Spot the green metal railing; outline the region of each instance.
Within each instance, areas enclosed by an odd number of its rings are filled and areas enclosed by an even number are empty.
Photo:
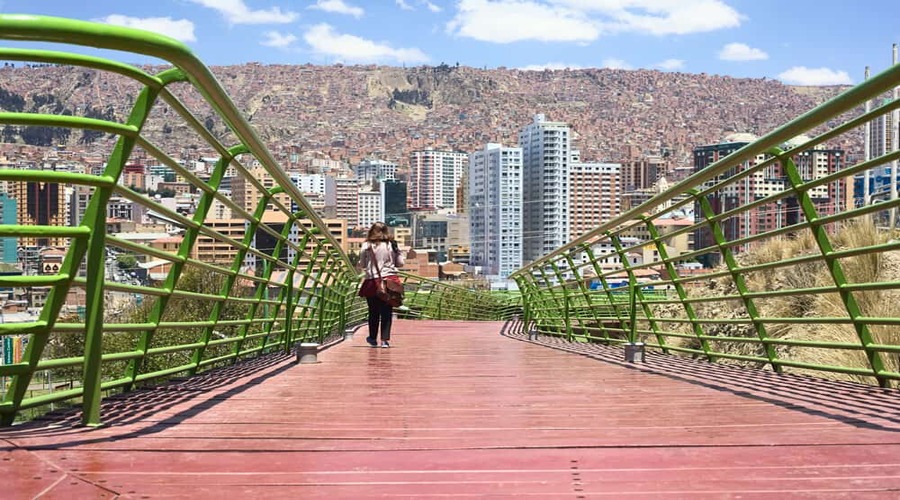
[[[419,319],[488,321],[508,320],[521,312],[521,301],[518,295],[509,295],[482,290],[471,290],[452,284],[437,281],[401,272],[401,277],[404,283],[405,297],[403,308],[398,311],[400,316]]]
[[[0,111],[0,123],[21,134],[28,130],[97,131],[87,149],[101,155],[102,164],[92,168],[80,162],[78,171],[7,168],[0,170],[0,179],[7,182],[24,215],[23,205],[40,204],[35,186],[45,186],[43,196],[61,210],[66,192],[84,196],[84,210],[75,226],[51,213],[17,224],[0,225],[1,236],[18,238],[26,274],[3,277],[3,285],[17,289],[26,306],[39,311],[33,318],[0,324],[0,334],[26,345],[21,361],[0,366],[0,376],[8,382],[0,409],[2,424],[9,425],[21,410],[81,399],[84,424],[98,424],[101,392],[129,389],[144,382],[177,374],[190,373],[250,355],[289,350],[296,341],[315,339],[321,343],[344,328],[358,276],[336,241],[231,102],[211,73],[179,43],[150,33],[76,21],[28,16],[0,16],[0,35],[9,40],[46,41],[130,51],[163,59],[174,65],[153,75],[139,68],[93,56],[24,48],[0,48],[2,60],[82,67],[92,75],[134,89],[133,109],[122,121],[79,116],[67,108],[59,114],[13,110]],[[125,185],[124,175],[132,161],[159,165],[179,179],[181,185],[201,196],[185,211],[149,196],[140,186]],[[147,242],[108,234],[110,202],[114,197],[150,213],[179,236]],[[205,172],[187,167],[185,154],[177,145],[157,143],[144,132],[160,121],[187,129],[198,151],[215,158]],[[130,279],[131,273],[109,276],[118,262],[155,264],[146,280]],[[222,192],[224,179],[245,184],[255,200],[241,205]],[[45,264],[54,247],[62,257],[54,272],[40,275],[29,255]],[[231,212],[231,219],[214,227],[208,224],[215,205]],[[199,113],[211,113],[224,124],[222,133],[214,135]],[[260,165],[274,182],[270,188],[252,174],[247,165]],[[271,242],[265,249],[256,241],[263,238]]]
[[[871,158],[853,158],[864,148],[867,123],[886,128],[889,139],[900,101],[883,97],[900,83],[900,66],[888,70],[747,145],[725,143],[699,151],[698,165],[708,164],[685,180],[565,246],[517,271],[513,276],[522,291],[526,323],[531,331],[583,341],[644,345],[665,352],[762,367],[781,372],[792,371],[890,386],[900,379],[900,240],[895,229],[899,200],[881,194],[854,197],[854,176],[858,185],[881,174],[885,166],[897,170],[898,151],[874,151]],[[876,99],[887,103],[866,113],[863,103]],[[732,153],[717,160],[715,152]]]
[[[152,33],[86,22],[36,16],[0,15],[0,38],[20,42],[21,48],[0,48],[0,60],[37,65],[28,76],[53,82],[53,65],[80,68],[84,85],[114,86],[134,97],[131,111],[121,118],[111,108],[99,113],[88,104],[43,99],[44,107],[38,107],[38,98],[0,109],[0,121],[8,143],[28,134],[67,138],[80,133],[82,160],[72,160],[65,148],[48,148],[11,166],[0,168],[0,179],[18,205],[18,222],[2,221],[0,237],[19,245],[19,268],[25,272],[0,275],[0,285],[12,293],[0,329],[2,345],[21,348],[19,360],[8,347],[6,363],[0,365],[0,421],[7,426],[26,410],[47,410],[56,405],[81,404],[84,424],[99,424],[101,394],[125,390],[176,375],[187,375],[249,356],[290,351],[301,340],[324,343],[341,338],[342,330],[365,320],[365,302],[356,296],[360,276],[325,223],[319,218],[210,72],[183,44]],[[165,60],[165,69],[155,72],[93,55],[37,49],[24,42],[57,42],[72,47],[108,48]],[[135,163],[163,172],[171,186],[200,195],[181,199],[187,206],[168,203],[127,176]],[[149,213],[168,234],[151,238],[109,231],[116,224],[114,204]],[[413,297],[449,296],[452,287],[433,285],[429,291],[412,291]],[[456,300],[474,300],[475,295],[464,292]],[[10,307],[17,304],[27,312],[12,313]]]

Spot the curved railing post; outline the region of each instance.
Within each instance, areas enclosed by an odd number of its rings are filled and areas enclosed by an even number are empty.
[[[101,189],[92,198],[84,219],[92,227],[90,245],[87,254],[88,277],[87,290],[87,300],[85,328],[85,345],[84,388],[82,422],[86,425],[100,425],[101,376],[100,367],[102,351],[102,326],[104,321],[103,288],[105,269],[106,206],[112,194],[112,189]],[[135,144],[134,137],[121,136],[118,141],[107,163],[107,168],[104,174],[117,181],[121,174]],[[161,88],[146,87],[141,92],[126,123],[139,131],[147,119]],[[165,71],[157,76],[163,86],[173,82],[185,80],[185,76],[181,71],[174,69]]]

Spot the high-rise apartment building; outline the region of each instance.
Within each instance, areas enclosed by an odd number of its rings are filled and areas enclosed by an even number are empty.
[[[232,209],[218,198],[214,198],[211,202],[206,218],[209,219],[219,220],[231,218],[232,213]],[[231,193],[230,189],[219,189],[218,192],[229,199],[231,199]]]
[[[311,208],[317,212],[320,216],[324,216],[325,208],[327,204],[326,196],[327,188],[330,178],[329,176],[318,174],[292,174],[290,178],[300,191]],[[293,202],[291,210],[295,212],[299,210],[299,206]]]
[[[706,196],[714,214],[721,214],[782,192],[790,187],[784,167],[780,162],[774,162],[762,170],[757,170],[735,182],[729,182]],[[767,203],[761,204],[719,221],[727,241],[733,241],[800,223],[804,220],[799,199],[793,194]],[[835,149],[814,149],[792,151],[792,158],[804,183],[817,180],[835,173],[844,168],[844,151]],[[844,210],[846,201],[846,179],[837,179],[831,182],[805,190],[820,216],[832,215]],[[729,136],[724,143],[702,146],[694,149],[695,172],[701,170],[747,144],[753,138]],[[723,180],[750,169],[769,158],[765,155],[760,155],[731,168],[707,182],[705,186],[710,187]],[[694,236],[697,249],[714,246],[715,242],[707,226],[703,224]],[[802,136],[781,145],[784,150],[793,150],[810,139]],[[697,258],[708,267],[718,264],[718,251]],[[699,222],[705,218],[700,206],[695,206],[694,211],[695,220]],[[747,251],[751,246],[746,243],[732,247],[736,251]]]
[[[893,120],[893,113],[884,113],[872,120],[869,125],[869,144],[870,158],[876,158],[885,154],[893,150],[894,140],[892,136]],[[882,99],[880,106],[873,106],[876,107],[884,106],[891,103],[891,99]]]
[[[468,167],[468,156],[465,152],[427,149],[412,152],[410,156],[409,205],[410,210],[443,210],[449,213],[458,213],[458,189],[463,173]]]
[[[348,227],[353,228],[358,226],[358,219],[359,203],[358,199],[359,187],[356,177],[329,177],[326,187],[326,195],[325,202],[327,217],[346,220]]]
[[[310,275],[314,275],[322,268],[327,269],[330,265],[317,250],[319,240],[323,239],[325,235],[320,235],[304,238],[302,228],[310,229],[314,225],[311,219],[299,219],[289,230],[287,240],[294,245],[283,245],[278,257],[285,262],[292,263],[296,261],[299,269],[311,269]],[[335,240],[337,244],[344,252],[348,252],[347,241],[347,225],[345,220],[327,219],[321,219],[327,231]],[[265,253],[274,256],[274,251],[277,246],[277,240],[268,232],[258,228],[254,236],[254,246]],[[284,231],[284,226],[287,222],[287,218],[284,214],[270,211],[264,214],[262,221],[271,230],[280,234]],[[247,254],[241,267],[262,272],[262,260],[254,254]],[[311,280],[302,280],[298,274],[295,281],[295,285],[305,282],[305,287],[312,287],[317,285]],[[295,247],[306,241],[304,251],[298,256]],[[277,272],[282,274],[283,280],[286,269],[280,268]]]
[[[407,204],[407,183],[402,181],[394,180],[386,180],[381,183],[381,190],[384,207],[384,222],[393,227],[409,227],[411,222]]]
[[[93,192],[92,187],[80,185],[74,185],[69,196],[69,225],[73,226],[77,226],[81,224],[83,218]]]
[[[326,190],[326,182],[327,176],[318,174],[294,174],[290,176],[292,181],[302,193],[313,193],[324,194]]]
[[[358,196],[359,206],[357,217],[358,223],[358,227],[363,228],[368,228],[374,223],[380,221],[384,221],[384,214],[383,209],[382,196],[380,191],[360,191]]]
[[[242,175],[238,175],[231,180],[231,189],[234,202],[250,214],[254,213],[260,201],[265,194],[257,188],[252,181]],[[276,183],[266,169],[261,167],[253,167],[248,169],[249,175],[262,185],[264,189],[269,190],[276,187]],[[291,198],[285,193],[277,193],[273,198],[277,200],[290,210],[291,208]],[[276,210],[271,198],[267,206],[267,210]]]
[[[633,158],[622,163],[621,170],[621,184],[623,192],[629,192],[636,191],[653,187],[660,179],[666,176],[668,164],[667,160],[660,156],[645,156],[647,157]]]
[[[622,192],[620,179],[621,165],[616,163],[588,163],[572,162],[570,166],[570,203],[569,214],[570,240],[574,240],[604,223],[619,215],[621,211]]]
[[[529,263],[569,242],[569,218],[570,194],[569,190],[571,150],[571,129],[567,123],[547,121],[543,114],[536,114],[533,122],[522,129],[519,134],[519,145],[522,149],[523,161],[523,263]]]
[[[481,266],[485,275],[505,278],[522,266],[522,225],[523,209],[522,186],[523,182],[522,165],[522,149],[518,147],[507,147],[492,143],[471,155],[468,176],[468,208],[470,231],[470,263],[475,266]]]
[[[693,151],[695,173],[704,169],[755,140],[755,136],[748,134],[731,134],[721,143],[696,147]],[[719,214],[747,204],[749,200],[749,188],[750,178],[746,177],[743,183],[730,183],[706,197],[714,213]],[[720,222],[726,239],[730,241],[749,235],[749,227],[750,213],[738,217],[731,217]],[[713,186],[725,179],[752,167],[762,158],[757,158],[731,167],[725,174],[717,176],[704,184],[704,188]],[[699,249],[715,246],[715,240],[711,231],[706,224],[701,224],[695,233],[695,246]],[[699,256],[698,260],[707,267],[714,267],[720,263],[718,251]],[[694,213],[697,223],[706,219],[699,203],[695,203]]]
[[[391,180],[396,179],[397,165],[388,161],[371,159],[361,161],[354,169],[358,180],[362,183],[371,183],[375,181]]]
[[[857,174],[855,181],[856,186],[852,195],[854,204],[861,207],[866,201],[886,199],[890,194],[893,180],[892,168],[895,162],[884,162],[864,173]],[[867,123],[868,129],[868,159],[875,159],[893,151],[900,138],[896,137],[898,133],[897,127],[894,123],[894,112],[887,112]],[[881,100],[880,104],[873,103],[873,108],[881,107],[891,103],[891,99],[886,98]],[[868,192],[864,191],[865,178],[869,180]]]
[[[16,200],[12,198],[5,192],[0,191],[0,224],[7,225],[15,225],[17,222],[17,205]],[[11,264],[17,263],[17,238],[13,237],[0,237],[0,262]]]
[[[17,181],[13,181],[8,184],[9,196],[16,200],[17,216],[18,224],[23,225],[46,226],[67,226],[69,221],[69,213],[66,195],[66,186],[58,183]],[[18,243],[22,247],[67,246],[71,243],[68,238],[61,237],[21,236]]]

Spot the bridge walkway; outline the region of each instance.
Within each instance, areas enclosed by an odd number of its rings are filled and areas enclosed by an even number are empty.
[[[649,355],[646,364],[625,364],[619,348],[569,343],[544,336],[531,343],[512,324],[398,320],[393,349],[370,349],[361,334],[321,351],[316,364],[296,364],[288,356],[258,358],[188,379],[105,399],[103,428],[78,427],[80,414],[62,414],[0,431],[0,472],[3,498],[241,498],[492,497],[567,498],[624,497],[712,498],[733,497],[897,498],[900,487],[900,400],[896,391],[730,367],[663,355]]]

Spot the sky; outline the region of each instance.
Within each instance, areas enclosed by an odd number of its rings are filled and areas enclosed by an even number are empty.
[[[861,83],[867,65],[875,75],[892,65],[892,45],[900,42],[900,0],[303,0],[0,0],[0,13],[57,16],[139,28],[162,33],[186,43],[205,64],[215,66],[256,62],[266,64],[373,64],[393,66],[435,66],[442,63],[490,69],[500,67],[534,70],[573,68],[649,69],[775,79],[795,85],[828,85]],[[131,63],[155,62],[150,60],[126,60]]]

